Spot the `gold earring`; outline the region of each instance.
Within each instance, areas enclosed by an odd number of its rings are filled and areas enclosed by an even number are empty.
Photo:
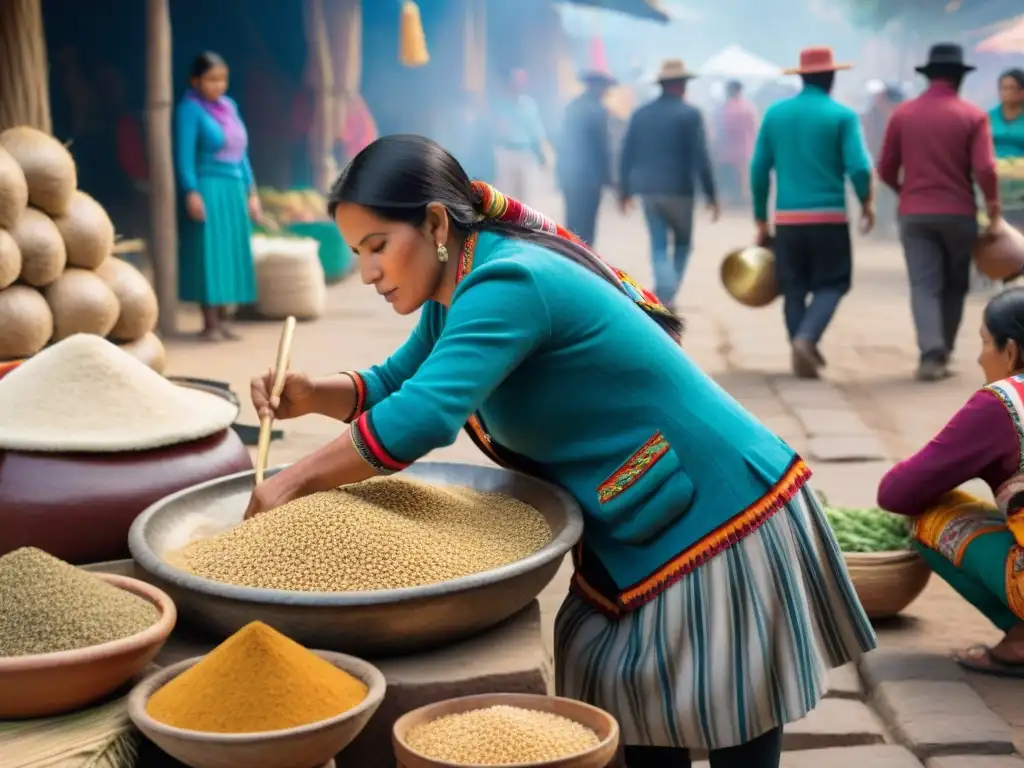
[[[446,263],[449,258],[449,254],[448,250],[444,244],[438,244],[436,250],[438,260],[442,263]]]

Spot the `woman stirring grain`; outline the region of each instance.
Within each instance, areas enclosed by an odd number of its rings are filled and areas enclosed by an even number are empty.
[[[478,446],[496,462],[560,484],[574,494],[585,514],[585,532],[576,552],[572,590],[556,618],[557,692],[611,711],[621,724],[629,768],[689,766],[688,748],[709,748],[712,768],[778,768],[783,724],[802,718],[822,697],[827,671],[872,649],[876,642],[799,457],[703,373],[679,346],[681,322],[625,275],[606,265],[578,239],[543,216],[468,176],[438,144],[416,136],[388,136],[372,144],[353,160],[330,191],[330,212],[359,260],[362,278],[402,316],[423,309],[413,334],[386,362],[369,370],[316,379],[291,371],[281,399],[268,399],[269,376],[253,380],[252,397],[258,412],[286,419],[317,412],[352,424],[346,434],[257,486],[246,515],[260,514],[304,495],[399,471],[435,448],[450,444],[464,425]]]
[[[226,93],[229,73],[225,62],[215,53],[206,52],[196,58],[190,70],[190,90],[178,105],[176,116],[176,160],[179,182],[184,195],[184,216],[180,216],[180,299],[200,304],[203,316],[203,340],[237,339],[227,324],[229,306],[252,303],[256,297],[255,277],[251,244],[251,218],[257,219],[262,213],[248,156],[248,135],[235,103]]]

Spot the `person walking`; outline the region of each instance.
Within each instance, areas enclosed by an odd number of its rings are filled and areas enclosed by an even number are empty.
[[[720,169],[719,179],[728,205],[746,205],[749,200],[749,169],[758,127],[757,111],[751,102],[743,96],[743,83],[733,80],[726,85],[726,100],[718,113],[718,123],[715,144],[715,156]]]
[[[603,188],[611,183],[611,164],[609,114],[602,101],[608,90],[616,82],[608,72],[594,70],[583,75],[586,90],[566,107],[557,160],[557,178],[565,200],[566,222],[567,228],[592,247],[595,241],[597,220]]]
[[[970,283],[971,256],[978,230],[974,183],[981,189],[991,225],[1002,216],[990,119],[984,111],[958,96],[964,77],[975,68],[965,63],[961,46],[950,43],[938,43],[931,48],[927,62],[915,69],[929,81],[928,88],[918,97],[899,106],[892,115],[885,134],[878,170],[880,179],[899,194],[900,235],[910,280],[912,313],[920,356],[916,377],[922,381],[936,381],[946,378]]]
[[[256,284],[251,242],[251,220],[261,217],[260,203],[248,154],[248,133],[233,99],[227,96],[229,72],[225,61],[216,53],[204,52],[195,59],[190,70],[190,90],[177,106],[175,139],[177,176],[184,199],[184,216],[179,218],[180,242],[180,300],[201,305],[204,327],[200,338],[208,341],[239,339],[227,324],[229,306],[254,303],[256,296]]]
[[[1000,192],[1004,221],[1024,232],[1024,133],[1024,69],[1015,68],[1003,72],[999,79],[999,91],[1000,103],[989,112],[993,135],[993,142],[997,161],[1002,163],[1004,167],[999,168]]]
[[[770,240],[767,208],[773,170],[775,174],[776,193],[774,249],[777,275],[784,302],[784,317],[792,349],[793,372],[800,378],[817,378],[826,361],[819,351],[820,340],[852,282],[852,247],[846,208],[846,179],[850,180],[861,205],[862,230],[869,231],[874,225],[871,166],[857,112],[830,98],[836,71],[851,69],[850,65],[834,63],[833,51],[827,47],[810,47],[800,52],[800,65],[785,72],[802,76],[803,88],[796,96],[774,104],[765,114],[751,161],[751,184],[758,243],[765,244]]]
[[[671,59],[663,63],[658,78],[662,94],[635,112],[627,127],[620,158],[620,205],[624,212],[628,210],[634,195],[639,195],[650,236],[654,278],[654,292],[665,306],[672,308],[684,275],[691,251],[696,184],[700,184],[713,222],[719,217],[719,208],[703,118],[699,110],[684,101],[687,82],[694,77],[681,59]],[[670,237],[672,241],[672,257],[668,256]]]
[[[536,101],[526,93],[528,79],[525,70],[517,69],[510,74],[505,93],[494,104],[494,114],[497,134],[495,152],[495,176],[497,184],[519,200],[529,201],[533,195],[539,169],[545,163],[544,148],[546,137],[539,106]]]

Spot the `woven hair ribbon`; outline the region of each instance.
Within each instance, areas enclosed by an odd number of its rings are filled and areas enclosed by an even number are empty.
[[[567,229],[557,224],[551,219],[521,202],[506,196],[487,182],[476,180],[472,182],[475,209],[484,219],[501,222],[555,235],[576,245],[589,257],[595,270],[604,275],[609,282],[619,285],[629,298],[648,314],[654,316],[672,317],[672,313],[651,292],[644,288],[626,273],[604,262],[583,240]]]

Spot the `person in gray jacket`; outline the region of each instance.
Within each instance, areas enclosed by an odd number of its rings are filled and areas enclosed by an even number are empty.
[[[616,80],[608,73],[596,70],[585,73],[582,79],[587,89],[567,105],[557,153],[557,179],[565,200],[566,227],[593,248],[603,187],[611,184],[611,160],[609,115],[601,100]]]
[[[684,101],[687,81],[694,77],[681,60],[673,59],[663,63],[658,79],[663,94],[635,112],[627,128],[620,159],[620,203],[624,212],[628,211],[633,195],[639,195],[650,236],[654,277],[654,292],[662,303],[671,309],[685,273],[691,250],[696,187],[699,183],[713,221],[718,219],[719,209],[703,117],[698,109]],[[668,254],[670,237],[672,241],[672,257]]]

